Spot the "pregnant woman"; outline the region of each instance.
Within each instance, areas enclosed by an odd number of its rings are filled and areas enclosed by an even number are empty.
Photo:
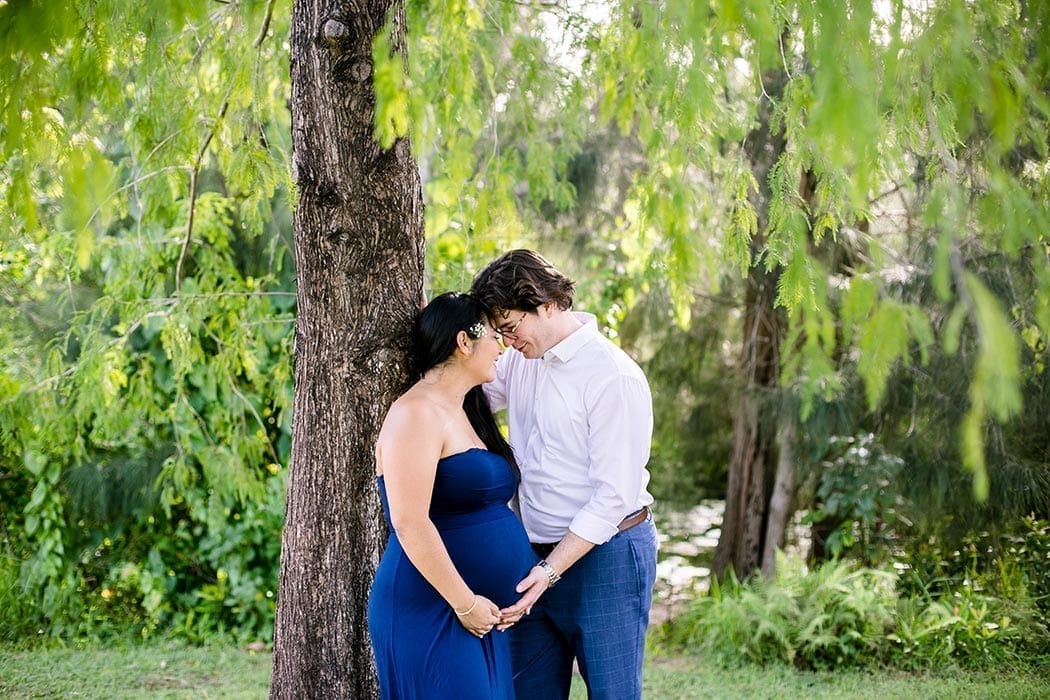
[[[495,377],[495,363],[504,347],[481,302],[466,294],[446,293],[431,301],[415,321],[412,339],[415,383],[389,408],[376,447],[379,492],[391,534],[377,571],[368,606],[369,626],[383,698],[402,700],[412,698],[470,700],[514,697],[508,640],[503,631],[518,620],[500,617],[500,609],[519,600],[515,587],[537,562],[521,523],[507,505],[516,492],[519,476],[509,447],[499,431],[480,386]]]

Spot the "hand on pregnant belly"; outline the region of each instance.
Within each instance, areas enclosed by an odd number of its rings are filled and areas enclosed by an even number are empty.
[[[461,575],[474,592],[487,598],[500,608],[509,606],[521,598],[516,587],[538,560],[530,545],[523,529],[512,513],[508,518],[471,527],[442,532],[442,536],[454,564]]]

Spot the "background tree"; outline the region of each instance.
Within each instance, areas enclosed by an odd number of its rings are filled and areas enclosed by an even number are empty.
[[[713,570],[721,576],[729,566],[744,575],[762,566],[768,529],[777,526],[782,534],[784,522],[774,524],[771,520],[770,503],[778,477],[783,478],[778,465],[790,470],[792,463],[779,464],[777,437],[778,422],[775,411],[779,397],[781,354],[785,323],[784,314],[776,305],[781,268],[779,264],[768,264],[763,260],[771,208],[775,196],[770,183],[771,175],[785,153],[786,141],[782,128],[773,118],[773,106],[764,104],[759,108],[758,123],[746,139],[746,152],[755,181],[760,185],[752,194],[756,233],[751,239],[749,258],[753,261],[747,274],[743,304],[744,315],[739,370],[743,375],[733,421],[733,441],[729,464],[725,511],[722,530],[713,563]],[[781,99],[787,78],[780,67],[763,76],[762,83],[771,103]],[[786,520],[788,512],[779,514]]]
[[[372,48],[390,17],[393,34],[379,42],[401,57],[404,51],[404,14],[400,2],[373,2],[295,0],[291,34],[293,165],[298,196],[294,222],[297,281],[295,408],[288,499],[283,538],[271,698],[377,697],[378,691],[371,665],[365,609],[384,529],[375,484],[374,444],[383,416],[407,378],[406,350],[411,323],[422,301],[423,259],[423,221],[418,169],[404,138],[382,148],[375,138]]]

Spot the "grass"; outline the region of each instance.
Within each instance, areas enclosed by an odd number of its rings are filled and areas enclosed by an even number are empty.
[[[645,683],[645,698],[672,698],[679,700],[706,698],[744,698],[782,700],[798,698],[830,700],[876,698],[883,700],[960,700],[964,698],[1035,700],[1050,698],[1050,675],[1013,672],[977,673],[954,670],[924,675],[887,671],[873,673],[856,671],[815,672],[797,672],[785,666],[749,667],[742,669],[721,669],[694,657],[653,658],[647,665]]]
[[[222,647],[198,648],[159,644],[155,645],[80,650],[64,649],[21,651],[0,650],[0,697],[7,698],[226,698],[266,698],[271,665],[270,655]],[[780,700],[799,698],[957,700],[969,698],[1050,700],[1050,673],[1007,671],[980,673],[951,670],[937,674],[871,673],[858,672],[800,673],[786,667],[721,669],[696,656],[651,657],[646,664],[645,697],[657,700],[687,700],[695,698],[746,698]],[[586,698],[582,681],[576,677],[572,695],[573,700]]]
[[[267,698],[272,659],[268,653],[252,653],[228,647],[189,647],[175,644],[165,645],[77,650],[71,649],[43,649],[15,652],[0,650],[0,698],[87,698],[125,699],[225,698]]]

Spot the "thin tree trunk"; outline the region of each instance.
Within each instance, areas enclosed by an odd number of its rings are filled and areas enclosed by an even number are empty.
[[[773,131],[771,124],[772,109],[767,98],[759,109],[760,124],[748,135],[746,146],[752,170],[760,189],[752,199],[758,222],[758,232],[751,241],[752,263],[747,281],[741,362],[743,379],[735,415],[725,514],[712,568],[715,576],[721,576],[731,567],[740,578],[761,567],[770,498],[776,471],[776,426],[770,415],[772,399],[779,386],[780,346],[785,323],[782,312],[775,307],[780,268],[767,269],[758,255],[765,245],[765,234],[769,219],[769,204],[772,197],[768,180],[771,169],[784,151],[785,139],[782,130]],[[762,76],[769,99],[778,100],[788,79],[781,69]]]
[[[774,486],[769,505],[769,516],[767,521],[761,567],[764,576],[771,579],[776,573],[776,551],[783,548],[786,536],[787,523],[792,511],[796,476],[794,446],[797,429],[794,416],[788,416],[781,421],[777,437],[779,455]]]
[[[404,50],[404,7],[400,1],[294,0],[291,33],[293,172],[299,196],[294,220],[297,297],[293,439],[281,565],[270,697],[275,698],[373,698],[378,696],[366,624],[366,601],[385,532],[374,480],[373,445],[383,414],[404,383],[408,330],[422,298],[423,250],[422,196],[417,167],[404,140],[384,152],[373,138],[372,42],[392,11],[395,19],[394,47]]]
[[[776,551],[784,547],[788,521],[792,515],[796,481],[796,462],[795,447],[798,431],[798,417],[794,411],[781,410],[778,420],[777,445],[778,453],[775,479],[769,504],[760,570],[766,578],[773,578],[776,573]],[[809,212],[814,211],[817,205],[816,196],[817,178],[812,170],[805,170],[800,177],[799,196],[806,204]],[[800,337],[793,351],[800,351],[804,340]],[[831,252],[838,252],[842,246],[834,245]]]
[[[741,390],[734,419],[733,444],[730,460],[727,498],[721,533],[713,562],[713,572],[720,577],[731,567],[738,576],[744,577],[761,566],[770,497],[773,489],[776,466],[776,421],[771,417],[772,398],[779,381],[779,350],[783,322],[778,311],[773,306],[776,293],[776,273],[753,269],[746,298],[744,353],[742,365],[747,373],[747,383]]]

